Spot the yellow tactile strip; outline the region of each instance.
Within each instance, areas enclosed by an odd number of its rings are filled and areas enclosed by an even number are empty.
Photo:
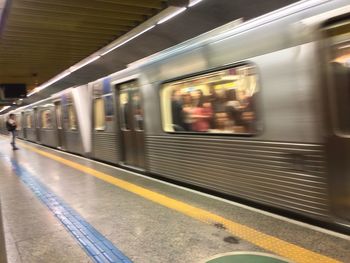
[[[188,216],[209,224],[222,224],[231,234],[247,241],[264,249],[286,258],[295,262],[306,263],[330,263],[341,262],[337,260],[309,250],[261,232],[254,229],[227,219],[202,209],[189,205],[185,203],[139,186],[114,177],[105,173],[96,170],[63,158],[27,145],[21,143],[21,146],[31,150],[41,155],[49,158],[90,175],[128,191],[159,204],[182,213]]]

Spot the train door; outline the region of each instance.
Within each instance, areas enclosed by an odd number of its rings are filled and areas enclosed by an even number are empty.
[[[323,30],[323,46],[326,57],[326,74],[327,91],[326,96],[329,109],[329,132],[327,138],[327,150],[329,165],[330,176],[329,176],[331,200],[334,213],[343,218],[350,220],[350,164],[349,160],[350,152],[350,62],[350,15],[338,18],[334,18],[325,23]]]
[[[121,160],[123,164],[132,166],[136,168],[145,169],[145,154],[144,137],[143,110],[141,94],[137,81],[134,80],[129,82],[118,85],[117,87],[119,102],[119,112],[121,141]]]
[[[57,136],[58,148],[62,148],[63,147],[64,133],[62,123],[62,111],[61,102],[59,101],[57,101],[54,103],[55,107],[55,115],[57,131]]]

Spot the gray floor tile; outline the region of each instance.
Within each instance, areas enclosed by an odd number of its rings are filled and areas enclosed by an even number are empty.
[[[17,242],[17,246],[21,257],[22,262],[31,263],[66,263],[79,262],[85,263],[92,262],[91,260],[85,253],[69,235],[65,230],[57,232],[30,239],[23,241]]]

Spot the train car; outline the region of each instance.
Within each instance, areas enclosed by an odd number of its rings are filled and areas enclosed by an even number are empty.
[[[91,111],[90,106],[90,100],[89,93],[86,86],[74,88],[70,88],[58,94],[51,95],[51,97],[36,103],[22,108],[21,111],[24,121],[24,139],[62,150],[82,155],[88,155],[91,151],[90,131],[91,129],[89,112]]]
[[[336,61],[341,76],[347,76],[346,61],[349,26],[348,13],[350,9],[347,1],[304,1],[243,24],[235,28],[223,27],[133,64],[128,69],[110,76],[116,96],[118,121],[120,165],[132,166],[166,178],[279,208],[322,220],[332,221],[350,218],[349,204],[341,200],[349,200],[349,169],[346,164],[347,148],[346,136],[338,134],[337,113],[340,106],[337,102],[335,87],[348,86],[347,77],[335,77],[331,65]],[[349,102],[345,93],[341,97],[344,111]],[[347,124],[345,113],[339,113],[342,117]],[[342,42],[345,49],[338,51]],[[337,147],[341,147],[342,151],[337,153]],[[339,78],[341,83],[333,85]]]
[[[56,116],[61,115],[61,134],[57,133],[63,149],[71,152],[88,155],[93,158],[202,188],[325,221],[346,224],[350,218],[350,176],[350,169],[346,157],[350,154],[349,139],[350,121],[347,112],[350,102],[349,87],[350,43],[350,6],[348,0],[324,1],[309,0],[300,2],[236,26],[229,24],[134,63],[126,69],[94,82],[68,91],[54,102]],[[23,112],[25,120],[31,116],[34,111],[30,107]]]

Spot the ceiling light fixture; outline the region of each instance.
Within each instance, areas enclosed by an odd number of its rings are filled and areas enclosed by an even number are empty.
[[[157,24],[161,24],[169,20],[174,17],[183,12],[188,8],[186,7],[182,7],[184,8],[181,8],[169,15],[157,22]]]
[[[62,73],[45,83],[37,88],[37,91],[40,91],[46,88],[56,82],[62,79],[71,74],[71,72],[69,71]]]
[[[154,25],[153,25],[149,27],[140,32],[133,36],[129,38],[124,41],[123,41],[115,46],[102,53],[100,56],[103,56],[119,47],[125,44],[133,39],[150,30],[156,26]]]
[[[69,70],[58,75],[47,82],[38,87],[37,87],[26,96],[29,97],[48,87],[58,81],[62,79],[71,74],[71,73]]]
[[[191,3],[187,6],[190,7],[191,7],[201,2],[203,0],[193,0],[195,1],[191,1]]]
[[[0,111],[1,112],[5,111],[6,109],[10,108],[10,106],[7,106],[3,107]]]
[[[96,56],[91,58],[81,64],[79,62],[78,64],[73,66],[69,68],[69,71],[72,72],[76,71],[85,66],[97,60],[102,56],[98,55]]]
[[[29,97],[33,95],[38,92],[37,88],[34,88],[31,92],[27,94],[27,97]]]

